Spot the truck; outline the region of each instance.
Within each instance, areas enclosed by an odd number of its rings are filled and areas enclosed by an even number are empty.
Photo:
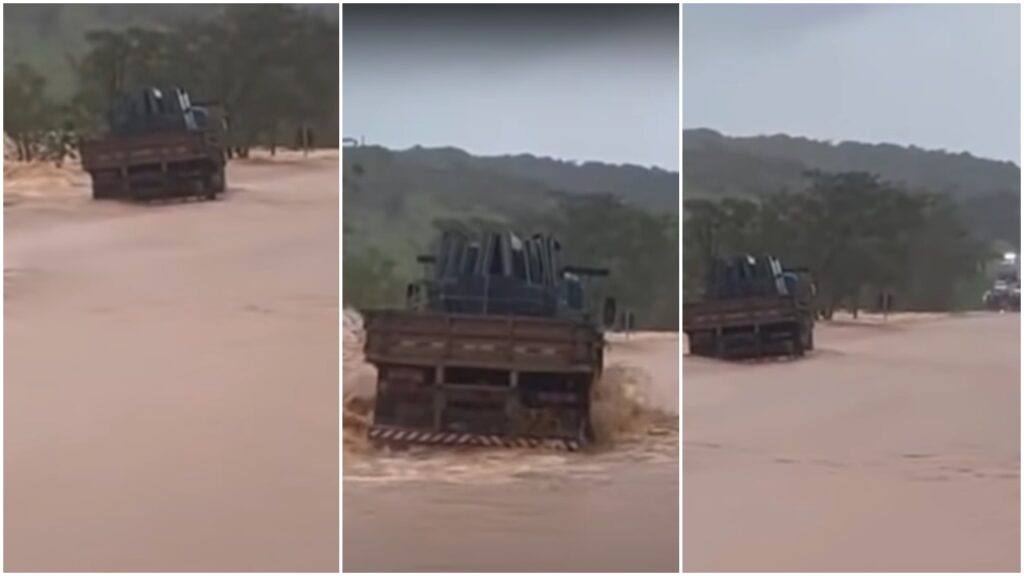
[[[712,262],[701,298],[683,302],[683,330],[688,338],[691,354],[719,358],[752,358],[776,356],[801,357],[814,348],[814,285],[806,269],[796,268],[784,269],[777,257],[767,256],[757,258],[746,255],[730,259],[719,258]]]
[[[1006,253],[998,264],[992,288],[986,291],[982,299],[987,309],[994,311],[1020,311],[1020,284],[1019,269],[1016,253]]]
[[[117,95],[108,112],[106,130],[97,137],[82,142],[80,148],[82,167],[91,177],[93,198],[97,200],[112,199],[142,201],[189,198],[215,199],[226,190],[225,170],[226,154],[224,143],[226,124],[215,105],[200,106],[192,104],[187,92],[178,88],[161,89],[150,87],[136,92]]]
[[[378,370],[373,419],[367,435],[375,443],[540,448],[575,451],[592,442],[591,397],[603,367],[604,326],[615,321],[615,299],[605,298],[601,319],[587,295],[591,279],[608,275],[607,270],[562,264],[562,247],[556,238],[542,233],[527,237],[506,230],[479,232],[445,229],[433,254],[418,257],[425,271],[422,279],[407,286],[405,308],[364,310],[365,357]]]

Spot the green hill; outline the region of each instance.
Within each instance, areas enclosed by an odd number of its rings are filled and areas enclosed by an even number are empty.
[[[853,142],[832,143],[784,135],[745,137],[729,137],[708,129],[684,130],[683,178],[685,198],[719,198],[729,196],[754,196],[786,190],[798,190],[804,185],[804,171],[817,170],[830,173],[868,172],[911,190],[948,194],[960,204],[966,221],[980,239],[1005,241],[1019,247],[1020,227],[1020,168],[1015,163],[978,158],[967,153],[954,153],[888,144],[868,144]]]
[[[607,193],[621,198],[630,205],[654,212],[678,212],[678,173],[657,168],[627,164],[619,165],[596,162],[579,163],[526,154],[484,157],[473,156],[457,148],[431,148],[415,147],[397,153],[402,160],[424,166],[441,169],[464,168],[518,179],[535,181],[545,187],[573,194]]]
[[[592,163],[576,164],[532,156],[477,157],[453,148],[394,151],[378,147],[346,147],[343,154],[343,200],[345,295],[346,304],[360,306],[400,304],[405,283],[417,275],[415,256],[429,249],[440,223],[453,220],[503,225],[525,232],[545,231],[557,234],[567,247],[567,257],[580,264],[609,267],[613,274],[606,288],[636,313],[638,322],[648,327],[671,328],[677,326],[678,290],[678,176],[660,170]],[[598,187],[592,179],[595,171],[609,174],[606,184]],[[632,190],[649,189],[647,193],[634,194]]]

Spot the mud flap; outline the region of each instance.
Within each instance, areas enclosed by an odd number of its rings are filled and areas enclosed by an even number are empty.
[[[424,431],[382,426],[374,426],[369,429],[368,436],[371,440],[383,443],[400,444],[411,444],[511,448],[535,448],[573,452],[582,449],[582,442],[574,439],[510,437],[468,433]]]

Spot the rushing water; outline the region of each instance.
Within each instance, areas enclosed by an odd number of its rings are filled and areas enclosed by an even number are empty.
[[[365,441],[374,374],[361,360],[358,318],[346,317],[345,350],[345,398],[343,481],[344,515],[343,522],[344,570],[359,571],[677,571],[679,546],[678,497],[677,338],[660,336],[612,345],[609,364],[596,392],[593,415],[598,444],[579,453],[420,447],[399,450],[375,449]]]

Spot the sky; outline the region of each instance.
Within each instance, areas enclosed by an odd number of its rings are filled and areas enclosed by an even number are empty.
[[[679,17],[676,5],[515,5],[377,5],[344,5],[342,16],[343,70],[343,135],[395,149],[423,146],[454,146],[482,156],[526,153],[568,160],[634,164],[679,170]]]
[[[787,134],[836,141],[849,140],[919,146],[1020,163],[1020,6],[1012,5],[685,5],[683,11],[683,127],[710,128],[729,135]]]

